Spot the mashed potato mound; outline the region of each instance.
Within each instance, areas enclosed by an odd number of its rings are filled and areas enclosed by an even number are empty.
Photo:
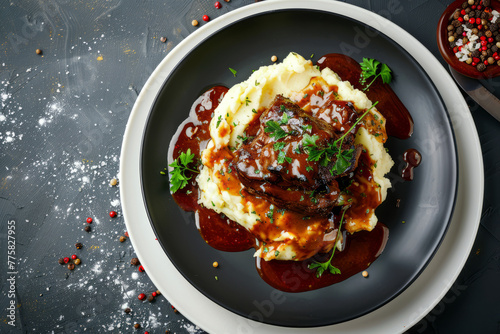
[[[388,139],[385,131],[385,120],[362,91],[353,88],[349,82],[341,80],[337,74],[327,68],[321,71],[308,60],[292,52],[280,63],[262,67],[256,71],[245,81],[232,87],[226,94],[216,110],[210,124],[210,134],[212,139],[202,154],[203,167],[197,179],[200,190],[199,203],[227,216],[254,234],[259,241],[256,255],[268,260],[274,259],[285,260],[302,260],[315,255],[318,251],[327,252],[333,247],[336,234],[333,220],[323,217],[309,217],[284,210],[248,192],[240,181],[231,162],[234,150],[240,145],[247,129],[273,101],[278,93],[297,103],[305,111],[328,122],[334,121],[326,116],[334,113],[320,113],[317,101],[329,98],[352,102],[360,117],[365,110],[370,109],[356,133],[355,142],[362,145],[364,149],[360,160],[370,172],[372,177],[366,177],[366,173],[355,173],[352,184],[348,187],[344,199],[352,204],[345,214],[345,230],[351,233],[361,230],[372,230],[378,221],[374,211],[379,204],[385,199],[390,182],[384,175],[389,172],[394,163],[382,144]],[[378,198],[377,204],[371,206],[362,200],[368,193]]]

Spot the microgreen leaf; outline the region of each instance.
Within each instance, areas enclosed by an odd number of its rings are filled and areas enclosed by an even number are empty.
[[[237,71],[231,68],[229,68],[229,69],[233,75],[235,77],[236,77]]]
[[[283,150],[284,148],[287,144],[284,142],[275,142],[273,146],[274,150],[277,151]]]
[[[280,151],[278,155],[277,160],[278,164],[280,164],[284,163],[286,156],[286,152],[284,151]]]
[[[387,84],[391,82],[392,78],[391,71],[389,67],[385,64],[382,64],[381,70],[380,74],[383,81],[383,82]]]
[[[289,134],[281,128],[280,124],[275,121],[270,120],[266,122],[265,132],[268,133],[270,137],[274,137],[276,141],[287,136]]]

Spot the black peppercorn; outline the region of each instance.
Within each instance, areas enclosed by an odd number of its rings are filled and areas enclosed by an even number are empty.
[[[498,30],[498,24],[496,23],[494,23],[489,26],[491,27],[489,27],[492,32]]]
[[[58,261],[59,264],[61,265],[65,264],[63,257],[62,259],[61,257]]]
[[[67,267],[69,270],[74,270],[75,266],[75,264],[73,263],[69,263]]]
[[[140,262],[138,258],[132,258],[131,263],[131,265],[135,266],[140,265]]]
[[[456,20],[455,20],[451,23],[454,27],[458,27],[461,26],[462,23],[460,21]]]
[[[148,301],[150,302],[154,302],[155,301],[155,297],[151,295],[148,297]]]
[[[457,9],[453,14],[453,19],[457,20],[460,16],[460,11]]]
[[[135,325],[134,323],[134,328],[137,329],[138,329],[142,326],[138,323],[136,323]]]
[[[500,42],[500,35],[499,33],[496,37],[495,35],[495,40],[498,42]]]
[[[87,232],[91,232],[91,227],[89,226],[85,226],[84,230]]]
[[[457,34],[462,35],[462,34],[464,30],[462,26],[461,26],[457,28],[456,31]]]
[[[484,12],[481,12],[480,18],[483,19],[487,19],[488,17],[488,13]]]
[[[476,67],[476,69],[480,72],[484,71],[486,69],[486,65],[483,63],[479,63]]]
[[[480,58],[478,57],[482,54],[477,50],[476,50],[472,52],[472,56],[478,58]]]
[[[472,10],[468,13],[468,14],[470,18],[475,18],[476,17],[475,14],[476,16],[476,11]]]
[[[487,7],[490,6],[491,3],[490,0],[483,0],[483,6]]]
[[[468,7],[468,3],[466,2],[462,3],[462,6],[460,6],[464,9]]]
[[[491,51],[494,53],[498,51],[498,47],[495,45],[494,44],[491,48]]]
[[[472,29],[474,26],[472,23],[468,22],[465,24],[468,29]]]
[[[128,314],[132,311],[131,310],[130,308],[126,308],[125,310],[124,308],[124,312],[127,314]]]
[[[77,249],[81,249],[83,246],[83,244],[81,243],[76,243],[75,246]]]

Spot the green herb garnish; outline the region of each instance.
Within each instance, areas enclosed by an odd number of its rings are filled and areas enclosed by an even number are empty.
[[[343,223],[344,217],[347,207],[343,210],[337,233],[336,241],[332,250],[332,253],[328,261],[320,263],[321,262],[314,261],[314,263],[309,264],[308,267],[310,269],[316,269],[316,278],[320,278],[325,271],[329,272],[332,274],[341,274],[340,270],[331,264],[335,251],[340,241],[341,231],[341,227]]]
[[[190,171],[195,173],[199,173],[199,171],[188,167],[189,164],[193,163],[195,155],[196,154],[192,154],[190,148],[185,152],[181,152],[178,158],[173,161],[169,166],[174,169],[170,172],[170,189],[173,194],[178,190],[184,188],[188,184],[188,180],[190,180],[192,176],[186,177],[186,171]]]
[[[326,167],[333,156],[336,156],[336,162],[330,170],[331,175],[339,175],[346,171],[350,167],[354,152],[354,149],[342,150],[342,144],[344,139],[378,102],[377,100],[361,117],[359,117],[349,130],[345,132],[342,136],[324,148],[319,148],[315,142],[320,138],[316,135],[304,134],[302,142],[306,151],[309,153],[308,161],[318,161],[322,166]]]
[[[229,68],[229,69],[233,75],[235,77],[236,77],[237,71],[231,68]]]
[[[278,122],[271,120],[266,122],[266,126],[264,130],[267,133],[269,133],[269,136],[275,138],[275,140],[278,140],[287,136],[288,134],[290,134],[283,130]]]
[[[391,71],[389,67],[385,64],[383,64],[376,60],[375,59],[363,58],[363,62],[360,63],[362,72],[361,74],[360,81],[361,85],[365,85],[367,79],[373,76],[375,76],[373,79],[363,90],[364,91],[368,90],[373,83],[379,76],[382,78],[383,82],[387,84],[391,82],[392,78]],[[377,75],[378,68],[380,64],[381,66],[379,73]]]

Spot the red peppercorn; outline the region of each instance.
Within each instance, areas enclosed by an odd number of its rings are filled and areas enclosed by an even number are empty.
[[[462,17],[460,17],[457,19],[459,22],[463,22],[464,21]]]
[[[475,24],[475,18],[470,18],[469,21],[469,23],[474,24]]]
[[[203,15],[202,19],[204,19],[202,20],[208,22],[210,19],[208,15]]]
[[[476,10],[481,10],[482,8],[481,4],[480,6],[479,4],[476,8],[478,9]]]
[[[488,38],[488,43],[493,43],[494,39],[491,37]]]
[[[492,57],[496,60],[500,60],[500,56],[498,55]]]
[[[487,41],[483,40],[480,42],[481,46],[486,46],[487,45]]]
[[[488,61],[486,59],[483,63],[487,66],[489,65]]]
[[[129,235],[127,231],[124,233],[125,238],[126,237],[129,237]]]
[[[138,295],[138,299],[142,301],[143,300],[147,297],[146,296],[144,293],[142,293]]]
[[[478,30],[482,30],[483,26],[484,25],[478,25],[477,28]]]
[[[482,46],[481,49],[482,51],[486,51],[487,50],[487,46]]]
[[[113,218],[117,216],[117,212],[115,211],[110,211],[109,214],[110,217]]]
[[[149,332],[147,331],[145,331],[144,334],[149,334]]]
[[[64,259],[64,263],[68,263],[70,261],[69,257],[64,257],[63,261]]]
[[[472,5],[471,8],[471,9],[475,10],[473,9],[476,9],[476,5]]]
[[[472,62],[471,64],[472,66],[476,66],[478,64],[476,62]]]
[[[78,258],[76,254],[74,254],[70,257],[74,260]]]
[[[93,219],[90,217],[89,216],[86,220],[87,223],[90,224],[92,223]]]
[[[458,47],[455,46],[453,49],[453,52],[456,53],[458,52]]]
[[[486,40],[486,36],[481,36],[480,39],[481,41],[485,41]]]
[[[156,292],[152,292],[152,296],[155,297],[157,296],[157,293]]]
[[[462,14],[460,15],[466,15],[467,14],[465,10],[466,9],[462,9],[460,13]]]
[[[141,264],[138,268],[139,272],[144,272],[145,271],[143,266]]]
[[[214,5],[216,9],[218,9],[222,8],[222,6],[220,2],[218,0]]]
[[[476,57],[473,57],[473,62],[475,63],[479,63],[480,61],[480,59]]]

